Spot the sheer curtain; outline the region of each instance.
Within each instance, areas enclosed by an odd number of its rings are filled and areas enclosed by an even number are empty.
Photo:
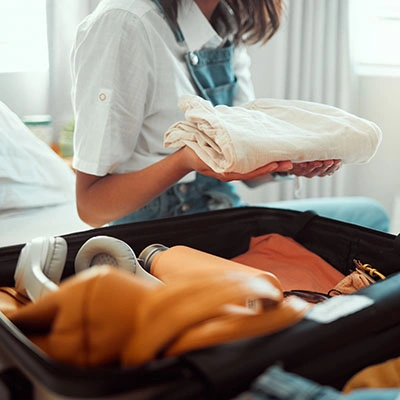
[[[50,69],[49,110],[54,122],[55,131],[59,132],[66,123],[70,122],[73,117],[70,95],[71,84],[70,73],[70,51],[74,40],[76,28],[80,21],[96,7],[100,0],[47,0],[47,9]]]
[[[249,51],[252,58],[252,71],[257,97],[264,97],[308,100],[336,106],[356,114],[357,80],[353,72],[350,54],[348,17],[349,11],[349,0],[286,0],[284,16],[280,29],[270,42],[263,46],[255,46]],[[345,195],[346,166],[332,177],[307,179],[300,178],[301,191],[296,190],[296,181],[273,184],[257,189],[254,194],[246,190],[250,200],[261,201],[273,201],[298,197],[315,197]]]

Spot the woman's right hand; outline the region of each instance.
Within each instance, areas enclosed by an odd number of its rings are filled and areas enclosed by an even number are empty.
[[[308,162],[294,163],[291,171],[288,171],[292,174],[309,178],[331,176],[340,169],[342,165],[342,161],[337,159],[332,159],[330,160],[319,160]]]

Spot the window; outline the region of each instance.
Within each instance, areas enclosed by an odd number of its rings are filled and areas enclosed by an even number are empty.
[[[0,72],[13,72],[39,70],[46,70],[49,64],[48,59],[47,24],[46,17],[46,0],[0,0]]]
[[[351,47],[353,56],[356,63],[361,66],[366,65],[390,67],[400,67],[400,52],[399,48],[400,36],[400,0],[351,0],[350,7],[350,27]]]

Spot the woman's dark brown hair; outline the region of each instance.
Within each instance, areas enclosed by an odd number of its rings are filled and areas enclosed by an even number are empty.
[[[278,29],[280,24],[283,9],[282,0],[221,0],[212,17],[211,23],[215,25],[216,21],[223,23],[226,32],[234,32],[234,40],[235,44],[241,43],[254,44],[260,42],[265,42],[271,38]],[[165,10],[174,23],[176,24],[177,10],[178,3],[185,0],[160,0]],[[227,13],[222,4],[223,1],[231,9],[231,13]],[[232,17],[234,21],[232,24]]]

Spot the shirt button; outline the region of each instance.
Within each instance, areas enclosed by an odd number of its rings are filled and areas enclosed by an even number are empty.
[[[99,100],[101,101],[105,101],[107,98],[106,94],[102,92],[102,93],[99,94]]]
[[[188,204],[186,203],[182,205],[181,210],[182,212],[186,212],[190,210],[191,206]]]
[[[199,59],[198,55],[194,52],[190,52],[189,57],[192,65],[194,65],[194,66],[198,64],[199,60]]]
[[[178,189],[180,193],[187,193],[188,189],[186,184],[181,184]]]

